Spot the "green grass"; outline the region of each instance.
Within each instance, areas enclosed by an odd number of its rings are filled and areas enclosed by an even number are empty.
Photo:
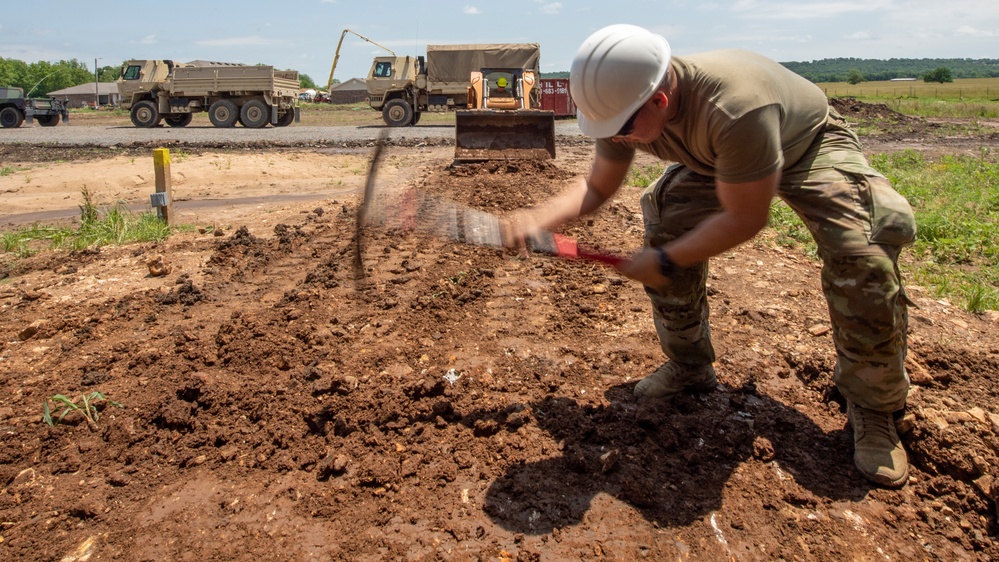
[[[107,245],[117,245],[134,242],[163,240],[171,233],[171,229],[152,212],[146,212],[135,215],[122,205],[100,209],[93,203],[91,195],[85,187],[82,191],[83,202],[80,206],[80,225],[76,228],[40,225],[33,225],[0,235],[0,250],[23,258],[45,249],[67,249],[76,250]]]
[[[15,171],[14,167],[9,166],[5,166],[1,168],[0,169],[0,177],[8,176],[12,175]]]
[[[951,83],[926,83],[920,80],[912,82],[893,82],[889,81],[865,82],[855,85],[844,83],[822,83],[816,84],[830,97],[853,97],[868,103],[884,103],[894,110],[907,115],[921,117],[954,118],[972,119],[979,118],[993,119],[999,117],[999,78],[984,78],[980,79],[957,79]]]
[[[654,183],[664,172],[666,168],[664,164],[657,162],[643,166],[631,166],[625,179],[625,185],[635,186],[643,189]]]
[[[936,295],[960,300],[965,308],[973,312],[999,308],[999,165],[986,148],[979,156],[945,156],[931,160],[914,151],[873,155],[871,164],[891,179],[896,189],[908,199],[915,212],[918,230],[917,239],[911,250],[915,260],[907,267],[917,284],[930,288]]]

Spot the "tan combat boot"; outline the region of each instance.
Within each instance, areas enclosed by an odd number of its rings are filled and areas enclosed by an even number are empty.
[[[713,365],[688,365],[668,360],[651,374],[638,382],[634,390],[634,397],[639,398],[662,398],[682,392],[709,392],[717,388],[717,381]]]
[[[908,466],[907,455],[899,439],[892,414],[867,409],[848,402],[847,414],[849,422],[853,428],[855,448],[854,458],[856,466],[865,477],[879,485],[895,488],[903,486],[908,478]]]

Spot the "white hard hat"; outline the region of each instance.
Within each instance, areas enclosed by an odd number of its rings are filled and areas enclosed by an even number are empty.
[[[570,69],[570,94],[577,108],[578,127],[586,135],[597,138],[607,138],[615,135],[635,111],[651,98],[666,74],[670,65],[671,49],[666,39],[641,27],[625,24],[617,24],[602,28],[587,38],[576,53]]]

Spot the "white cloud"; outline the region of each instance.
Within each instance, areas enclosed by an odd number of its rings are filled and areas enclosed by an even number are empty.
[[[548,4],[543,5],[540,9],[541,13],[549,15],[558,15],[562,9],[562,5],[559,1],[554,3]]]
[[[481,14],[480,10],[476,7],[474,6],[466,5],[463,9],[463,13],[467,15],[477,15]]]
[[[891,8],[891,0],[873,0],[869,1],[849,0],[822,2],[793,2],[789,3],[779,2],[762,2],[758,0],[738,0],[732,7],[733,11],[748,19],[765,19],[774,20],[831,18],[846,14],[852,14],[862,12],[882,11]]]
[[[273,45],[279,42],[258,36],[247,36],[245,37],[236,37],[215,39],[196,41],[195,44],[205,46],[219,46],[223,47],[234,46],[260,46]]]
[[[157,43],[157,39],[155,34],[152,34],[145,37],[138,41],[139,44],[144,44],[148,45]]]
[[[871,33],[866,31],[858,31],[845,35],[844,38],[850,40],[868,40],[872,39]]]
[[[53,50],[35,45],[11,44],[4,44],[0,46],[0,57],[25,61],[26,62],[63,60],[64,59],[73,58],[64,51]]]
[[[988,38],[999,36],[999,32],[988,30],[982,30],[969,26],[962,26],[955,30],[956,35],[973,37]]]

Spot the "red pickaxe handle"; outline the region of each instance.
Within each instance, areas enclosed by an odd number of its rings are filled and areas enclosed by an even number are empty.
[[[585,259],[615,266],[626,260],[624,257],[596,252],[580,247],[575,239],[562,235],[544,231],[528,238],[527,245],[530,250],[567,259]]]

